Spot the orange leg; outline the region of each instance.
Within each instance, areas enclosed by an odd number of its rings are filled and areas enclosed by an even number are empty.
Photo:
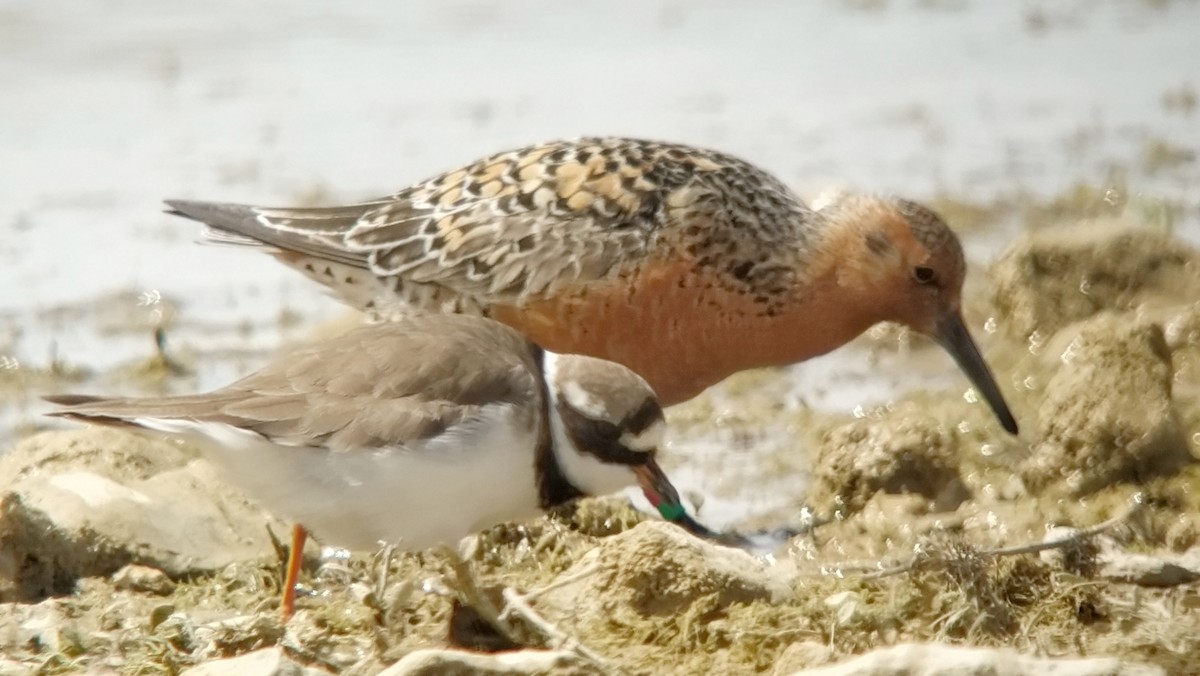
[[[302,561],[304,545],[307,538],[307,530],[299,523],[293,525],[290,545],[280,608],[282,621],[286,622],[294,615],[295,605],[295,590]]]

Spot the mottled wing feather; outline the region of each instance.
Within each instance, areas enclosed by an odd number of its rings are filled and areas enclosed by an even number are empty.
[[[616,272],[621,263],[638,260],[652,247],[664,223],[665,197],[702,168],[697,164],[660,162],[668,146],[629,139],[585,139],[540,145],[494,155],[393,195],[391,200],[364,215],[345,236],[347,248],[367,252],[373,273],[444,285],[464,293],[503,302],[530,300],[551,294],[560,286],[603,279]]]
[[[344,335],[306,347],[229,386],[208,394],[156,399],[109,399],[64,395],[47,399],[64,406],[56,415],[110,424],[132,423],[136,418],[170,418],[223,423],[256,432],[284,445],[325,445],[337,451],[393,446],[422,441],[477,416],[484,405],[500,403],[525,404],[540,397],[529,344],[511,329],[487,320],[449,315],[428,315],[400,324],[382,324],[359,328]],[[472,360],[467,355],[493,354],[489,361]]]
[[[280,209],[170,202],[176,212],[279,248],[364,267],[377,276],[445,287],[467,296],[508,304],[547,296],[562,286],[601,280],[617,273],[623,264],[635,264],[653,249],[661,232],[679,222],[698,224],[718,220],[733,207],[758,205],[726,203],[728,186],[779,193],[786,213],[791,195],[768,175],[734,158],[685,146],[621,138],[594,138],[548,143],[493,155],[400,191],[387,198],[357,205],[317,209]]]
[[[493,155],[374,201],[342,207],[287,209],[170,201],[176,212],[274,247],[276,257],[327,286],[352,303],[375,315],[394,316],[394,301],[420,310],[481,312],[493,304],[519,305],[553,296],[557,291],[611,278],[633,270],[655,256],[688,258],[698,266],[715,266],[736,285],[794,264],[789,252],[802,247],[816,218],[780,181],[748,163],[720,153],[674,144],[623,138],[586,138],[537,145]],[[306,257],[333,261],[366,271],[362,277],[331,270]]]

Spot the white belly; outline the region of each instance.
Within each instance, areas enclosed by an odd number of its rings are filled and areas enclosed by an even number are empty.
[[[525,518],[539,511],[534,465],[535,431],[516,428],[510,406],[495,406],[480,423],[464,425],[421,445],[339,453],[320,448],[283,446],[231,426],[190,422],[139,419],[145,426],[174,433],[194,441],[227,478],[270,512],[306,526],[323,544],[359,550],[375,548],[381,541],[417,551],[440,543],[454,544],[464,536],[501,522]]]

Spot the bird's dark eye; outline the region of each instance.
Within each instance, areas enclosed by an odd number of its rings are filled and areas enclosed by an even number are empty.
[[[913,274],[916,281],[921,284],[930,284],[935,282],[935,273],[932,268],[924,266],[918,266],[914,268]]]

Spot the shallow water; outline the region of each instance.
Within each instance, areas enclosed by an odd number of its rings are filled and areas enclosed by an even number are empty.
[[[167,379],[164,389],[211,388],[262,363],[282,340],[296,338],[340,310],[310,284],[263,255],[194,245],[197,228],[159,213],[162,197],[281,203],[348,200],[377,195],[490,151],[547,138],[609,133],[675,139],[720,148],[761,163],[808,196],[830,187],[987,201],[1023,192],[1050,197],[1079,182],[1115,191],[1111,198],[1182,202],[1187,209],[1173,224],[1179,234],[1200,243],[1200,114],[1197,110],[1200,2],[887,2],[760,2],[747,9],[720,2],[373,2],[322,6],[274,1],[247,7],[228,1],[189,6],[133,0],[98,3],[57,3],[11,0],[0,11],[0,205],[0,367],[12,371],[61,363],[103,372],[154,355],[152,334],[169,299],[180,306],[167,323],[168,353],[189,355],[194,377]],[[791,369],[782,408],[852,411],[913,387],[967,389],[950,360],[934,350],[894,353],[853,347]],[[678,481],[715,494],[705,512],[729,515],[750,509],[714,483],[742,485],[738,471],[790,439],[787,430],[760,438],[756,454],[731,456],[720,479],[704,461]],[[969,256],[987,262],[1025,223],[1009,219],[965,234]],[[681,436],[670,449],[681,456],[723,458],[731,444],[718,433]],[[39,424],[40,407],[18,392],[2,409],[7,426]],[[110,378],[71,384],[82,389],[146,389],[135,381]],[[799,492],[794,478],[760,501],[787,504]],[[737,410],[744,401],[718,395],[719,408]]]

